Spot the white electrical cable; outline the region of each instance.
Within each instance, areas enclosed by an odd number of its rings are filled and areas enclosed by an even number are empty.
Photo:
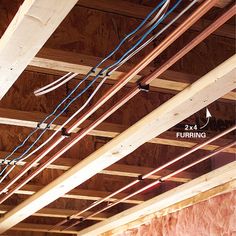
[[[56,130],[52,136],[42,144],[33,151],[26,156],[20,160],[22,161],[34,154],[36,152],[49,142],[59,131],[63,128],[79,113],[86,107],[89,102],[97,92],[98,90],[105,81],[107,78],[108,77],[104,77],[103,80],[102,80],[94,91],[84,105],[69,118],[68,119],[65,123],[61,125],[60,129]],[[158,14],[158,18],[160,16],[165,9],[168,4],[170,1],[171,0],[167,0],[167,1],[162,7],[160,10],[160,14]],[[136,51],[131,54],[133,55],[129,55],[125,61],[125,62],[133,56],[143,48],[144,46],[138,51]],[[120,67],[124,62],[123,61],[121,65],[120,63],[116,68],[111,71],[111,73]],[[157,20],[157,16],[155,16],[156,21]],[[149,43],[151,42],[150,40]],[[145,46],[147,45],[146,43]]]
[[[46,89],[59,82],[70,75],[71,73],[72,75],[72,72],[68,72],[68,73],[61,77],[57,80],[45,86],[40,88],[40,89],[35,90],[34,93],[38,93]]]
[[[32,152],[18,160],[15,164],[28,158],[31,156],[43,147],[52,140],[55,135],[61,131],[61,129],[65,127],[78,113],[84,109],[92,98],[94,96],[105,81],[107,78],[108,77],[104,77],[95,90],[91,95],[84,105],[68,119],[65,123],[61,125],[61,127],[54,132],[52,136],[47,139],[47,140],[34,150]],[[49,92],[52,91],[76,76],[78,74],[72,73],[74,72],[70,72],[65,75],[57,80],[39,89],[34,92],[36,96],[40,96],[41,95]],[[0,183],[4,180],[9,173],[16,167],[14,166],[16,165],[12,166],[6,174],[1,178]],[[165,3],[160,10],[160,14],[156,14],[159,16],[164,10],[167,5],[166,3]],[[119,68],[119,65],[118,65],[111,73],[118,68]],[[155,16],[155,19],[159,17]],[[167,0],[167,4],[168,2],[170,0]],[[43,128],[43,123],[42,126]]]
[[[40,96],[44,94],[48,93],[56,89],[69,81],[73,78],[78,75],[78,74],[71,72],[70,72],[65,75],[57,80],[35,91],[34,92],[35,96]],[[165,3],[154,17],[154,18],[140,29],[140,32],[144,31],[146,29],[152,25],[157,21],[159,17],[164,11],[166,9],[170,2],[170,0],[167,0]],[[132,40],[133,38],[129,39]],[[73,75],[70,75],[71,74]],[[56,86],[53,86],[54,85]]]
[[[0,182],[1,184],[5,178],[10,174],[15,167],[15,165],[12,165],[14,166],[10,166],[12,167],[1,177]],[[0,193],[1,194],[7,190],[5,189],[3,189]]]
[[[35,91],[34,92],[35,96],[40,96],[44,94],[48,93],[56,89],[66,83],[72,79],[76,76],[78,75],[78,73],[74,73],[70,72],[68,73],[62,77],[61,77],[57,80],[52,83],[49,84]],[[55,84],[57,85],[54,85]]]
[[[108,77],[104,77],[102,81],[100,82],[98,86],[91,95],[84,105],[69,118],[68,119],[65,123],[61,125],[59,129],[55,131],[51,137],[49,138],[42,144],[26,156],[19,160],[20,161],[22,161],[28,158],[39,150],[43,147],[49,142],[50,142],[55,135],[60,132],[62,128],[63,128],[79,113],[85,108],[97,91],[105,81],[107,78]],[[133,56],[137,53],[147,45],[153,40],[154,40],[154,37],[152,37],[137,49],[128,56],[115,68],[111,71],[111,73],[117,69]],[[155,35],[155,39],[160,34],[173,23],[175,20],[173,20],[166,26],[165,26],[164,30],[161,30],[161,33]],[[161,13],[163,12],[166,6],[166,4],[164,4],[164,6],[160,9]],[[176,16],[176,20],[179,18],[183,13]],[[169,0],[166,2],[168,3]]]
[[[106,75],[99,83],[95,90],[93,92],[89,97],[87,100],[80,109],[75,112],[71,117],[67,119],[67,121],[62,124],[59,129],[58,129],[43,143],[26,156],[22,158],[18,161],[16,161],[20,163],[20,162],[25,160],[31,156],[43,147],[52,140],[55,136],[57,134],[62,131],[60,130],[65,127],[71,120],[87,106],[91,100],[95,95],[100,88],[104,83],[108,77]],[[0,180],[0,184],[15,167],[17,165],[13,165],[7,172]]]
[[[159,12],[155,15],[153,19],[145,25],[144,24],[143,28],[140,29],[139,33],[143,32],[144,30],[151,26],[158,20],[162,13],[165,14],[164,10],[169,7],[167,6],[170,4],[170,0],[167,0],[166,2],[162,7]],[[129,41],[133,40],[135,37],[135,35],[129,40]]]
[[[119,68],[122,65],[128,60],[145,47],[151,42],[155,39],[166,30],[170,26],[177,20],[187,11],[196,3],[200,0],[195,0],[193,1],[182,11],[171,21],[163,28],[159,31],[158,32],[158,33],[148,39],[147,41],[134,51],[128,56],[123,60],[121,61],[123,62],[119,63]],[[112,70],[112,71],[116,70],[116,68]]]
[[[106,80],[109,77],[105,76],[100,82],[96,89],[94,91],[83,106],[70,117],[65,123],[60,126],[60,128],[55,131],[52,136],[47,139],[47,140],[34,150],[26,156],[17,161],[18,162],[23,161],[31,156],[43,147],[54,138],[56,134],[60,132],[62,128],[63,128],[80,112],[84,109],[95,95],[102,85]],[[180,13],[167,25],[160,31],[155,35],[148,40],[142,45],[125,58],[118,65],[118,66],[111,71],[109,72],[111,73],[117,69],[133,56],[141,50],[147,45],[151,42],[163,32],[171,25],[180,17],[192,6],[199,0],[195,0],[187,7]],[[70,72],[56,81],[36,91],[39,92],[50,87],[55,84],[59,82],[73,72]],[[169,0],[168,0],[160,10],[161,11],[158,15],[158,17],[156,15],[154,19],[158,18],[161,14],[162,13],[169,2]],[[15,165],[10,168],[11,169],[1,178],[0,183],[4,180],[4,176],[6,177],[10,172],[14,169]],[[53,88],[61,86],[62,85],[57,85],[53,87]],[[68,77],[75,77],[73,73],[72,75]],[[61,83],[67,83],[63,81],[62,81]],[[51,91],[55,89],[49,88],[51,89]]]

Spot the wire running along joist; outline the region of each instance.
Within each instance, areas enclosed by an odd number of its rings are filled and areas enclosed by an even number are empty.
[[[52,157],[55,158],[56,158],[56,156]]]
[[[213,5],[213,3],[209,3],[209,1],[201,5],[198,10],[191,15],[191,17],[186,20],[180,27],[180,32],[176,33],[176,31],[173,32],[167,39],[163,41],[163,43],[151,52],[151,56],[148,55],[145,59],[136,66],[128,75],[115,85],[112,89],[112,95],[108,97],[110,97],[122,87],[131,77],[131,75],[133,76],[138,73],[138,71],[137,67],[139,67],[140,63],[146,64],[154,58],[159,54],[167,47],[173,42],[171,41],[177,38],[185,31],[198,19]],[[60,142],[59,138],[57,141],[55,141],[53,145],[55,146]],[[52,161],[59,157],[59,155],[52,157],[51,160]],[[75,140],[76,140],[76,142],[72,139],[72,144],[76,143],[77,141],[78,139],[78,135]],[[201,9],[201,13],[199,13],[200,8]],[[82,133],[77,134],[81,136]],[[96,107],[97,109],[96,103],[94,107]],[[47,164],[43,164],[44,167]],[[179,27],[177,30],[179,31]],[[8,194],[5,195],[9,196]],[[52,147],[53,146],[49,147],[52,148]],[[13,191],[10,192],[13,193]]]
[[[23,175],[30,169],[33,164],[39,161],[46,155],[57,145],[65,138],[61,136],[50,146],[44,150],[43,149],[42,155],[39,154],[36,158],[27,164],[19,174],[13,179],[9,182],[5,188],[0,190],[0,193],[5,193],[7,192],[9,187],[13,184]],[[182,1],[183,0],[178,0],[172,8],[167,12],[165,17],[163,17],[154,25],[155,27],[150,27],[152,28],[148,30],[149,34],[156,26],[161,23],[163,19],[174,10]],[[142,26],[143,22],[149,18],[153,13],[156,10],[166,1],[162,1],[147,17],[133,32],[135,32]],[[49,125],[60,115],[61,115],[65,108],[64,108],[62,112],[60,112],[58,116],[57,116],[47,125],[45,129],[41,134],[36,140],[36,142],[40,139],[44,132],[50,127]],[[113,65],[101,70],[92,82],[92,83],[103,73],[109,68],[112,68],[114,64]],[[106,60],[111,56],[112,56],[114,51],[110,54],[104,59],[94,68],[91,71],[92,72]],[[20,157],[14,159],[8,163],[9,166],[12,162],[17,161],[23,157],[29,150],[29,148],[26,152],[22,153]],[[128,39],[134,33],[131,33],[124,38],[115,50],[119,50],[118,49],[126,39]],[[69,133],[73,131],[79,124],[77,125],[73,124],[67,129],[67,133]],[[42,144],[42,145],[25,157],[27,158],[31,155],[38,151],[41,147],[45,145],[46,144]],[[51,139],[50,138],[44,143],[46,143],[51,140],[59,131],[57,131],[52,135]],[[121,89],[121,86],[113,86],[112,90]],[[85,78],[81,81],[77,87],[85,80],[86,80],[89,75],[90,72],[89,72]],[[53,112],[43,120],[40,124],[42,124],[47,118],[52,116]],[[139,44],[148,34],[146,33],[139,41]],[[106,98],[106,101],[115,94],[114,92],[110,94],[109,93],[109,98]],[[198,1],[196,0],[189,4],[189,6],[192,6]],[[74,100],[78,97],[75,97],[67,105],[67,108]],[[121,58],[119,61],[115,63],[118,67],[120,62],[122,64]],[[7,156],[7,158],[14,153],[17,149],[16,147],[12,153]],[[105,102],[104,96],[98,101],[102,102],[101,101]],[[76,88],[72,90],[72,91],[67,97],[74,92]],[[78,122],[82,123],[83,117],[81,117],[80,122],[78,119]],[[57,106],[56,110],[60,106],[62,102]],[[35,142],[30,146],[31,149]],[[7,168],[5,167],[1,173]],[[176,19],[180,18],[177,15]],[[52,160],[55,160],[53,159],[49,160],[48,161],[48,162]],[[13,167],[9,170],[12,171]],[[179,15],[182,16],[181,12]],[[132,52],[133,48],[132,50],[129,50]],[[112,70],[114,71],[116,68]],[[39,166],[39,168],[41,167],[43,166]],[[84,91],[83,89],[82,94]],[[32,133],[35,132],[34,130]],[[28,135],[27,140],[29,137]],[[6,176],[5,174],[4,179]],[[189,8],[188,6],[187,9]]]
[[[177,3],[164,15],[147,31],[135,44],[131,49],[130,49],[116,62],[109,66],[105,68],[100,70],[95,77],[84,90],[77,95],[63,108],[61,112],[57,115],[46,125],[45,122],[54,115],[59,108],[68,100],[79,87],[82,83],[86,81],[90,75],[96,72],[96,69],[112,56],[122,45],[125,41],[140,30],[151,16],[154,13],[162,6],[162,7],[159,13],[163,12],[170,0],[164,0],[153,9],[143,21],[139,24],[137,28],[127,35],[109,55],[105,58],[96,66],[91,69],[81,82],[77,84],[75,88],[57,105],[53,112],[47,116],[44,120],[40,122],[36,128],[29,134],[23,142],[14,149],[11,153],[6,156],[1,164],[4,164],[8,158],[12,156],[15,152],[25,144],[34,133],[44,126],[43,130],[41,133],[29,148],[20,155],[19,157],[15,158],[9,162],[7,164],[0,173],[0,177],[3,174],[9,165],[13,164],[9,171],[4,175],[0,181],[1,182],[5,179],[8,174],[14,169],[14,165],[20,160],[24,160],[31,156],[43,147],[48,143],[77,115],[89,104],[89,102],[94,96],[103,83],[104,83],[108,76],[106,75],[104,77],[95,90],[83,106],[68,119],[56,132],[42,144],[30,153],[26,155],[36,144],[43,135],[50,127],[50,126],[65,110],[85,92],[91,87],[98,78],[109,72],[107,72],[111,67],[112,69],[109,74],[113,73],[117,69],[125,62],[138,52],[140,50],[134,50],[159,24],[180,4],[182,0],[177,1]],[[56,81],[36,91],[36,94],[42,94],[46,89],[50,89],[55,84],[61,81],[65,83],[64,78],[69,80],[75,77],[78,73],[72,73],[70,72]],[[72,129],[68,132],[68,133],[72,132]],[[159,14],[157,13],[155,17]],[[132,53],[128,55],[131,51]],[[56,85],[57,87],[60,83]],[[5,192],[5,190],[2,191]]]

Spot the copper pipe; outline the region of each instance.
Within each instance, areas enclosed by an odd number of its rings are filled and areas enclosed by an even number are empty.
[[[158,46],[129,72],[117,83],[108,91],[105,94],[92,108],[67,129],[68,134],[69,133],[86,119],[101,106],[127,83],[136,75],[143,69],[172,43],[186,31],[190,27],[203,15],[210,9],[212,8],[214,4],[217,0],[207,0],[187,19],[172,33]],[[27,178],[13,188],[4,195],[0,200],[0,204],[8,198],[20,188],[17,186],[22,186],[26,183],[31,179],[45,168],[53,161],[59,157],[76,143],[87,134],[86,128],[78,133],[75,138],[58,152],[46,161],[42,166],[43,168],[38,167],[35,171],[35,175],[33,172],[30,178]],[[36,163],[44,157],[44,153],[49,153],[48,149],[52,150],[49,146],[41,153],[34,158],[31,163]],[[54,145],[60,143],[64,138],[59,137],[51,144]],[[13,181],[11,180],[4,189],[5,190],[13,185]],[[23,168],[24,172],[28,171],[32,166],[28,165]],[[138,92],[131,91],[134,93],[126,95],[126,97],[131,97],[138,93]],[[16,179],[19,179],[22,175],[20,172]],[[119,101],[124,104],[123,100]],[[0,193],[2,192],[0,189]]]
[[[179,56],[181,53],[182,57],[187,54],[187,53],[201,42],[217,29],[221,26],[232,17],[235,13],[236,6],[234,4],[229,10],[220,17],[203,31],[193,40],[184,47],[184,51],[183,49],[168,60],[164,65],[159,68],[154,72],[151,74],[155,73],[151,80],[150,77],[147,81],[146,78],[141,81],[143,85],[144,84],[150,83],[154,78],[158,76],[174,64],[177,61],[174,59],[178,58],[179,60]],[[151,175],[161,170],[171,164],[179,160],[193,152],[210,143],[214,141],[219,138],[226,134],[220,134],[220,136],[216,136],[201,144],[195,146],[186,153],[183,154],[173,160],[169,163],[167,163],[163,166],[159,167],[151,172],[143,176],[143,178],[146,178]],[[103,202],[117,194],[123,191],[129,187],[135,185],[135,184],[140,181],[135,180],[128,185],[118,190],[105,198],[95,202],[85,209],[76,214],[71,216],[72,219],[74,216],[78,216],[90,209]],[[134,96],[139,91],[137,87],[136,87],[127,95]],[[61,221],[52,228],[54,228],[61,225],[65,223],[66,222]],[[121,100],[120,101],[114,106],[118,106]],[[232,128],[235,129],[235,127]],[[113,109],[115,108],[110,108]]]
[[[208,36],[218,29],[220,27],[232,17],[236,14],[236,5],[234,4],[233,6],[215,21],[211,24],[204,30],[195,38],[184,47],[172,57],[168,60],[160,67],[159,68],[144,79],[142,80],[142,84],[150,84],[151,81],[159,76],[174,64],[180,59],[183,57],[195,47],[203,41]]]
[[[215,150],[211,153],[190,164],[175,171],[147,185],[140,189],[113,203],[91,214],[85,218],[83,218],[83,221],[100,213],[122,202],[144,191],[172,177],[189,168],[202,162],[223,151],[223,150],[233,146],[236,145],[236,141],[234,141],[230,143],[223,147],[220,147]],[[64,230],[68,229],[82,222],[79,220],[77,221],[63,229]]]
[[[217,1],[218,0],[208,0],[203,3],[178,27],[163,40],[158,46],[141,61],[132,69],[114,86],[110,89],[95,103],[93,107],[92,107],[67,129],[67,132],[69,132],[80,125],[81,124],[91,115],[107,101],[124,86],[136,75],[141,71],[149,64],[168,47],[176,40],[188,29],[198,20],[209,10],[214,6]]]
[[[0,194],[5,193],[3,197],[1,198],[0,199],[0,204],[4,201],[10,196],[12,195],[11,192],[12,190],[8,192],[9,187],[10,187],[25,174],[26,174],[28,170],[29,170],[37,163],[45,156],[55,147],[65,138],[62,136],[60,136],[54,143],[47,148],[41,152],[41,154],[37,156],[32,160],[24,166],[20,173],[11,180],[7,185],[2,188],[1,187]],[[16,185],[16,192],[20,187],[18,189],[18,185]]]
[[[213,3],[217,1],[215,0],[212,1],[208,0],[201,5],[198,9],[171,34],[158,46],[148,55],[129,72],[116,84],[108,91],[105,94],[92,108],[67,129],[68,134],[69,133],[86,119],[101,106],[127,83],[128,83],[131,78],[139,73],[143,69],[172,43],[179,37],[190,27],[215,4]],[[86,129],[80,131],[75,138],[65,147],[42,165],[37,168],[34,173],[32,173],[30,177],[24,180],[18,186],[22,186],[40,172],[52,162],[62,155],[66,151],[87,134]],[[23,168],[22,172],[7,184],[4,189],[0,189],[0,193],[5,192],[33,166],[33,165],[46,156],[46,153],[50,152],[52,148],[49,145],[43,152],[38,155],[28,164]],[[0,204],[1,203],[11,196],[11,195],[20,188],[16,185],[12,190],[8,191],[0,200]],[[51,145],[54,146],[59,144],[65,137],[61,136],[56,139]],[[126,96],[132,98],[139,91],[134,91]],[[120,104],[124,104],[123,99]],[[120,107],[119,103],[117,107]],[[113,110],[115,111],[119,108]],[[111,112],[108,111],[107,114]]]
[[[202,147],[207,145],[212,142],[231,132],[236,129],[236,125],[215,136],[206,141],[201,144],[195,145],[194,147],[180,155],[172,160],[161,166],[146,174],[141,176],[137,179],[128,184],[112,193],[104,198],[100,199],[101,200],[96,201],[86,208],[77,213],[70,216],[69,218],[70,220],[76,217],[80,216],[85,212],[104,202],[108,200],[114,196],[135,185],[144,179],[145,179],[154,174],[160,171],[174,163],[180,160],[194,152],[198,150]],[[54,229],[55,227],[63,225],[65,222],[66,221],[61,221],[54,226],[50,230]]]
[[[182,154],[176,158],[163,165],[162,166],[155,169],[142,177],[145,178],[145,179],[157,172],[176,162],[182,159],[195,151],[200,149],[201,147],[205,146],[210,143],[216,140],[230,132],[236,129],[236,125],[235,125],[230,128],[212,138],[201,144],[199,144],[195,146],[186,152]]]

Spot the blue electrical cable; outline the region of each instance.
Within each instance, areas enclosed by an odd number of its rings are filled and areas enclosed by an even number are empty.
[[[16,162],[29,152],[31,149],[38,141],[42,136],[49,128],[52,123],[68,108],[71,104],[72,103],[85,92],[86,92],[88,88],[89,88],[94,84],[98,77],[100,77],[103,72],[117,64],[117,63],[114,63],[114,64],[103,69],[100,72],[90,83],[84,90],[79,93],[76,97],[72,99],[62,111],[55,117],[54,118],[47,126],[39,136],[24,153],[20,156],[10,161],[9,164],[13,163],[11,162]],[[126,55],[140,44],[147,36],[151,31],[157,27],[157,25],[165,19],[163,18],[160,20],[149,30],[148,31],[126,54]],[[176,5],[170,10],[168,14],[176,8],[178,4],[174,4]],[[7,166],[1,171],[0,176],[4,173],[4,172],[7,167]],[[51,117],[55,112],[55,111],[48,116],[49,117]],[[46,119],[46,118],[40,123],[40,124],[44,123]],[[85,81],[89,75],[89,74],[84,78]],[[120,58],[118,61],[118,64],[122,59]],[[61,104],[60,104],[56,107],[58,108]],[[84,81],[82,81],[78,84],[80,84]],[[182,0],[178,2],[179,4]],[[36,132],[35,130],[34,132]]]
[[[114,48],[115,49],[99,63],[98,64],[95,68],[96,69],[104,62],[112,56],[113,56],[116,51],[120,48],[125,41],[133,35],[139,30],[141,29],[141,28],[154,13],[167,1],[165,0],[164,0],[156,6],[147,16],[140,24],[136,29],[124,37],[118,45],[118,46]]]
[[[66,101],[75,91],[90,75],[93,72],[89,71],[87,75],[83,78],[69,94],[58,104],[52,113],[45,117],[45,119],[39,123],[38,124],[36,128],[27,136],[23,142],[14,149],[11,153],[6,156],[0,165],[0,166],[10,157],[20,148],[26,143],[31,136],[39,130],[41,125],[47,120],[55,114],[62,104],[66,102]],[[43,130],[48,130],[49,127],[47,127]],[[1,177],[1,172],[0,175]]]
[[[118,60],[111,66],[106,70],[108,70],[116,66],[117,65],[119,65],[123,59],[137,47],[147,36],[151,32],[162,22],[163,22],[164,19],[166,19],[166,17],[174,11],[182,1],[183,0],[178,0],[170,10],[165,14],[150,28],[142,37],[142,38],[139,39],[135,45],[119,58],[119,60]]]
[[[151,33],[168,15],[179,5],[182,0],[179,0],[170,10],[151,27],[134,46],[130,49],[116,62],[111,65],[106,67],[99,72],[95,77],[88,85],[85,89],[84,89],[69,102],[57,116],[55,116],[53,120],[48,124],[47,125],[43,131],[39,136],[22,155],[10,161],[8,164],[9,166],[12,162],[16,162],[19,160],[30,151],[32,147],[36,144],[45,132],[49,129],[51,124],[78,98],[89,89],[102,74],[109,69],[120,63],[123,59],[128,54],[133,50]],[[59,108],[73,93],[90,75],[93,72],[94,68],[98,68],[101,63],[101,61],[97,66],[92,69],[78,85],[67,95],[67,97],[62,100],[53,112],[49,115],[41,122],[39,124],[36,129],[32,132],[31,133],[32,135],[39,129],[41,124],[42,124],[49,118],[56,113],[56,112]],[[11,156],[14,152],[25,144],[25,143],[29,138],[28,136],[22,143],[22,144],[15,148],[12,154],[8,155],[4,160],[3,162],[5,162],[7,158]],[[160,6],[162,6],[165,1],[164,1],[157,6],[147,17],[148,18],[152,15],[155,9],[157,10]],[[0,176],[3,174],[7,167],[7,166],[0,172]],[[140,28],[141,23],[140,25],[132,32],[137,32],[137,28]],[[106,60],[111,56],[113,52],[107,56]],[[126,38],[126,39],[132,35],[131,32]],[[117,50],[117,46],[114,51]],[[102,64],[103,63],[105,59],[104,58]]]
[[[97,68],[114,54],[122,45],[125,41],[139,30],[155,12],[167,1],[165,0],[164,0],[156,6],[146,17],[140,24],[140,25],[130,33],[124,38],[121,41],[118,45],[110,54],[94,67],[90,70],[83,80],[64,98],[57,106],[52,113],[45,117],[45,119],[39,123],[35,129],[27,136],[23,142],[19,145],[9,154],[8,154],[0,164],[0,166],[4,164],[6,160],[10,157],[29,140],[29,138],[39,130],[41,125],[44,123],[55,114],[62,104],[66,102],[70,97],[84,81],[88,79],[88,78]],[[47,127],[43,130],[48,130],[49,127]],[[94,79],[96,80],[97,78],[95,77]],[[80,95],[81,96],[83,93]],[[1,176],[1,172],[0,174]]]

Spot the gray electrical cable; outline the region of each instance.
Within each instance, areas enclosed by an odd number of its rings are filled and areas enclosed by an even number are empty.
[[[44,94],[48,93],[58,88],[71,80],[78,75],[78,73],[74,73],[70,72],[65,75],[61,77],[57,80],[52,83],[49,84],[35,91],[34,92],[35,96],[40,96]],[[54,85],[55,84],[57,85]]]
[[[156,34],[149,39],[143,44],[138,48],[132,52],[126,57],[114,68],[108,73],[110,73],[114,72],[116,70],[132,57],[136,54],[155,39],[161,34],[178,19],[190,8],[199,0],[195,0],[189,5],[180,13],[168,24],[161,30]],[[16,162],[23,161],[31,156],[43,147],[49,142],[50,142],[55,135],[60,132],[62,128],[63,128],[77,115],[88,105],[91,100],[95,95],[105,81],[106,81],[107,77],[105,76],[101,81],[97,87],[83,106],[70,117],[59,129],[55,131],[51,137],[50,137],[42,144],[30,153],[24,157],[23,157],[19,160]],[[71,77],[71,79],[76,76],[77,74],[75,75],[71,72],[70,72],[56,81],[34,92],[46,91],[43,89],[48,88],[57,83],[61,81],[63,82],[60,83],[67,83],[61,80],[67,77],[66,76],[70,75],[67,79]],[[14,169],[15,165],[13,165],[7,173],[1,178],[0,183],[4,180],[9,173]],[[164,5],[160,10],[160,14],[158,14],[158,17],[156,15],[155,19],[158,18],[164,10],[168,1]],[[55,89],[49,88],[52,89],[51,91]],[[58,87],[62,85],[62,84],[58,86]]]

